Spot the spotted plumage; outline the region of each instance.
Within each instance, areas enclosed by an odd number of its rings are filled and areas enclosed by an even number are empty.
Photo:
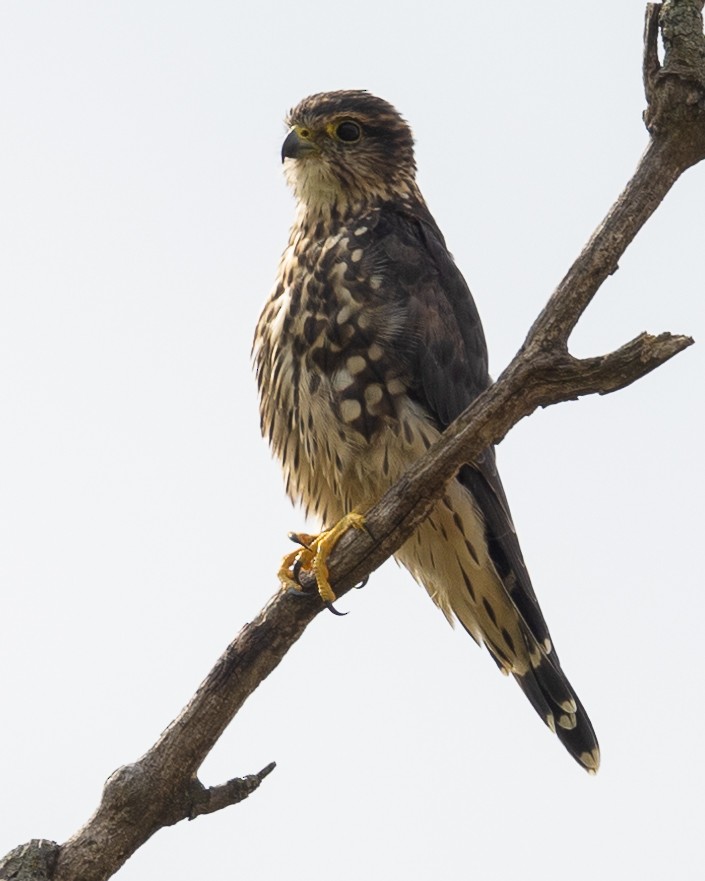
[[[290,130],[281,152],[286,174],[297,200],[297,213],[275,287],[259,319],[254,345],[262,428],[284,469],[287,493],[329,528],[350,511],[365,512],[437,438],[489,383],[486,344],[476,306],[416,185],[412,132],[392,105],[360,90],[313,95],[300,103],[287,119]],[[561,668],[525,566],[495,462],[494,449],[487,449],[479,460],[464,467],[429,515],[396,555],[452,622],[456,618],[477,642],[485,645],[502,671],[513,675],[532,705],[579,763],[594,773],[599,765],[599,749],[590,721]]]

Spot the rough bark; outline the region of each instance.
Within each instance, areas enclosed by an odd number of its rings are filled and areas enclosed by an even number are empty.
[[[651,139],[634,175],[539,315],[522,347],[498,380],[461,415],[432,449],[367,514],[368,531],[352,530],[341,539],[330,559],[331,580],[338,595],[344,594],[394,553],[426,515],[458,468],[490,444],[499,442],[514,425],[537,408],[595,393],[606,394],[631,384],[693,343],[690,337],[644,333],[614,352],[594,358],[576,359],[568,351],[568,337],[603,281],[617,269],[621,255],[683,171],[705,157],[705,47],[701,0],[669,0],[647,6],[643,73],[648,106],[643,116]],[[17,848],[0,861],[0,880],[100,881],[109,878],[155,831],[182,820],[218,810],[246,798],[275,766],[207,790],[197,778],[198,768],[246,699],[271,672],[323,607],[315,588],[300,596],[278,591],[254,621],[245,626],[217,662],[186,707],[142,758],[115,771],[105,785],[101,802],[93,816],[63,845],[37,839]],[[658,61],[657,44],[660,29],[665,49],[664,65]]]

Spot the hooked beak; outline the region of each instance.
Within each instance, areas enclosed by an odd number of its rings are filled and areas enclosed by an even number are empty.
[[[301,138],[296,129],[292,128],[283,143],[281,152],[282,162],[287,158],[297,159],[303,154],[315,150],[315,146],[311,141]]]

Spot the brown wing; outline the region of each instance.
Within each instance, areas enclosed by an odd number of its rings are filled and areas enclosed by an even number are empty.
[[[398,216],[396,236],[406,251],[417,249],[413,277],[405,277],[400,266],[387,277],[401,278],[406,286],[406,304],[411,318],[406,332],[414,347],[411,353],[411,373],[415,381],[409,392],[442,431],[490,384],[485,338],[475,304],[465,281],[447,250],[442,236],[430,216],[423,209],[415,217]],[[521,620],[521,631],[533,664],[525,675],[515,675],[517,682],[544,721],[557,720],[556,732],[570,753],[590,770],[595,770],[599,761],[599,750],[592,726],[578,698],[561,669],[522,554],[503,487],[497,470],[494,449],[490,447],[473,463],[460,469],[458,480],[470,493],[483,518],[488,551],[497,573]]]

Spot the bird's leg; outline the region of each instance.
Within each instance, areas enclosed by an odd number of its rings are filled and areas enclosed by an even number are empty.
[[[329,572],[327,564],[327,559],[335,546],[345,532],[351,528],[361,529],[365,528],[365,520],[362,514],[351,512],[343,517],[330,529],[323,532],[314,539],[310,546],[310,550],[314,552],[314,557],[312,563],[312,569],[315,576],[319,594],[324,603],[331,604],[336,598],[329,581]]]
[[[278,575],[281,582],[285,587],[302,590],[295,575],[299,570],[310,571],[314,573],[319,594],[323,602],[329,605],[335,601],[336,597],[329,581],[329,574],[327,559],[342,535],[350,528],[365,529],[365,517],[355,511],[344,516],[331,528],[316,535],[290,533],[290,538],[303,546],[284,557]]]

